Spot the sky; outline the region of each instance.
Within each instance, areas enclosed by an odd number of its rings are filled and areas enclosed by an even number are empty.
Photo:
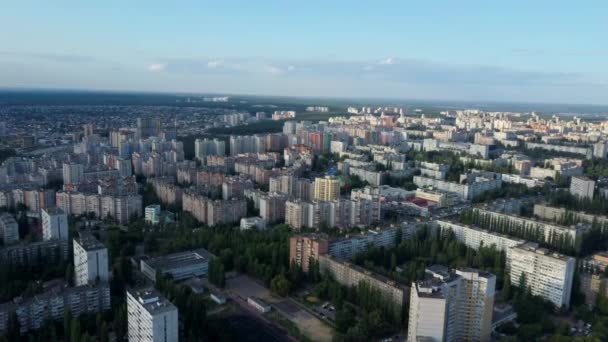
[[[0,87],[21,88],[50,88],[339,97],[608,104],[608,1],[517,0],[503,1],[408,1],[276,0],[210,1],[200,0],[160,1],[154,0],[54,1],[0,0]]]

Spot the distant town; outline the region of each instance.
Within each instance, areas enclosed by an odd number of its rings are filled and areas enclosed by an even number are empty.
[[[464,107],[339,100],[240,97],[227,95],[135,95],[128,97],[73,93],[54,101],[52,92],[34,100],[29,96],[0,102],[0,341],[330,341],[607,341],[608,329],[608,114],[507,111]]]

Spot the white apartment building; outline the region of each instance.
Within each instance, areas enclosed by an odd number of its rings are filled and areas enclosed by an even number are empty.
[[[442,266],[435,265],[426,269],[427,278],[412,283],[410,295],[410,308],[408,320],[408,333],[407,342],[423,341],[490,341],[496,277],[491,273],[470,269],[451,271]]]
[[[491,179],[479,176],[474,178],[474,182],[467,182],[466,184],[451,182],[430,178],[419,176],[413,176],[413,183],[419,187],[433,187],[444,191],[453,192],[463,199],[472,199],[476,196],[486,191],[494,189],[500,188],[502,183],[501,179]]]
[[[488,247],[494,245],[497,251],[505,251],[507,254],[510,253],[510,248],[526,242],[525,240],[520,239],[497,233],[485,230],[472,226],[445,220],[437,220],[438,227],[443,231],[449,230],[453,232],[458,241],[463,243],[469,247],[478,250],[481,245]]]
[[[46,209],[42,209],[41,211],[43,234],[43,239],[47,241],[55,239],[62,240],[68,240],[68,226],[67,215],[62,209],[58,208],[48,208]]]
[[[595,186],[595,182],[587,177],[580,177],[574,176],[571,178],[570,193],[575,196],[582,199],[593,199]]]
[[[160,205],[149,205],[145,207],[145,222],[152,224],[156,224],[160,223],[161,207]]]
[[[8,213],[3,213],[5,214],[0,215],[0,228],[2,235],[2,239],[5,245],[8,245],[19,241],[19,228],[17,223],[15,219],[12,215]]]
[[[566,237],[573,244],[576,240],[577,236],[581,235],[588,227],[583,225],[571,226],[565,226],[557,224],[519,216],[485,209],[482,207],[478,207],[473,209],[482,217],[489,217],[494,220],[508,222],[512,228],[517,230],[528,229],[540,230],[544,236],[546,241],[550,241],[552,236]]]
[[[150,288],[139,290],[127,290],[127,297],[128,323],[128,338],[129,342],[178,342],[178,310],[173,304],[163,297],[155,290]]]
[[[539,296],[551,302],[558,307],[569,307],[576,261],[575,258],[556,253],[544,248],[539,248],[537,243],[526,243],[511,248],[507,258],[507,268],[509,271],[511,283],[517,286],[523,273],[526,280],[526,286],[529,286],[533,295]]]
[[[81,236],[73,241],[75,286],[87,285],[91,283],[104,282],[109,282],[108,252],[107,249],[103,244],[90,234],[81,234]]]

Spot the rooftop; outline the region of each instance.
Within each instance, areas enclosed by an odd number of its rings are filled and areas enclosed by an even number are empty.
[[[158,257],[154,258],[150,258],[146,260],[141,260],[151,267],[157,270],[163,270],[175,268],[183,267],[200,263],[208,262],[210,258],[209,252],[202,248],[200,249],[176,253]]]
[[[178,310],[171,302],[161,295],[158,291],[153,288],[143,288],[145,289],[133,290],[129,290],[130,294],[137,300],[140,305],[148,311],[152,315],[168,311]]]
[[[84,250],[89,251],[104,249],[107,248],[100,241],[95,238],[92,234],[88,233],[81,233],[79,237],[80,238],[75,239],[77,242]]]
[[[42,210],[44,211],[49,215],[60,215],[65,214],[63,210],[61,208],[55,207],[51,207],[53,208],[47,208]]]

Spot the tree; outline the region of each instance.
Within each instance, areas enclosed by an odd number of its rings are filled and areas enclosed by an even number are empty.
[[[272,279],[270,287],[271,291],[283,297],[288,295],[290,290],[291,284],[287,278],[282,274],[279,274]]]
[[[99,333],[99,342],[109,342],[109,336],[108,327],[106,323],[107,322],[102,322],[101,327]]]
[[[70,326],[71,326],[70,335],[70,341],[73,342],[77,342],[81,340],[82,333],[79,319],[77,317],[73,317]]]
[[[63,325],[63,333],[66,338],[69,342],[69,340],[71,329],[72,315],[70,310],[65,310],[64,312]]]
[[[511,298],[512,293],[511,284],[510,278],[508,274],[505,274],[503,282],[502,293],[501,291],[502,299],[502,300],[506,302],[510,300]]]
[[[335,319],[336,325],[336,330],[342,333],[346,333],[350,327],[354,324],[355,320],[355,316],[350,307],[345,305],[340,309],[336,313]]]
[[[16,312],[11,312],[8,317],[6,335],[9,341],[19,341],[21,337],[21,326],[17,315]]]

